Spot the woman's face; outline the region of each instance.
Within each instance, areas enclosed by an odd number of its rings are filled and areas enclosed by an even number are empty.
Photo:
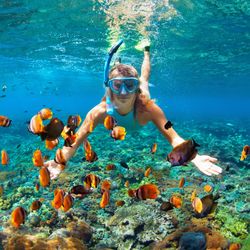
[[[119,94],[117,94],[111,91],[112,95],[112,99],[115,104],[118,108],[121,106],[125,106],[123,105],[130,106],[130,105],[133,106],[134,104],[134,102],[136,98],[136,92],[132,93],[128,93],[130,92],[126,91],[126,88],[122,87],[122,88]],[[112,78],[119,78],[126,77],[120,74],[114,74],[113,73]]]

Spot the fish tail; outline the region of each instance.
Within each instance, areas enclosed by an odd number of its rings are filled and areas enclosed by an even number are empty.
[[[131,197],[135,197],[135,190],[129,189],[128,191],[128,195]]]
[[[53,206],[55,209],[55,205],[54,201],[51,201],[52,208]]]

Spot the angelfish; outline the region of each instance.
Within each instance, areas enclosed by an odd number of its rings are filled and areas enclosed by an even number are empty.
[[[167,155],[167,159],[171,164],[172,166],[185,165],[193,159],[194,159],[197,153],[197,151],[196,147],[200,146],[200,145],[196,143],[194,139],[189,139],[191,140],[187,140],[182,143],[178,145]]]

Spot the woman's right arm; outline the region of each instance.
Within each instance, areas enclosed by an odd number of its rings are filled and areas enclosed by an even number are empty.
[[[140,87],[144,93],[150,100],[149,84],[149,80],[151,68],[150,59],[150,55],[149,48],[148,50],[144,50],[144,57],[143,62],[141,68],[141,73],[140,80],[141,84]]]
[[[75,153],[79,147],[84,141],[90,133],[90,126],[92,126],[93,130],[99,123],[103,123],[104,119],[106,115],[106,102],[102,102],[96,106],[91,110],[88,113],[84,121],[80,127],[77,132],[77,137],[75,143],[70,147],[63,146],[61,150],[63,158],[67,163]],[[65,166],[61,165],[63,164],[56,163],[60,161],[55,157],[55,160],[51,160],[44,163],[44,166],[48,167],[48,169],[50,172],[51,179],[55,178],[61,173]]]

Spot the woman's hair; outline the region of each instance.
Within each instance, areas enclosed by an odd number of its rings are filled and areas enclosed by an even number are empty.
[[[123,75],[121,76],[128,77],[134,77],[139,78],[138,72],[137,71],[133,66],[119,63],[120,64],[117,64],[113,67],[112,68],[109,73],[109,79],[114,78],[116,76]]]
[[[140,86],[141,82],[140,81],[139,76],[137,71],[133,66],[119,63],[112,67],[109,73],[109,79],[116,77],[124,76],[125,77],[134,77],[138,78],[139,82],[139,87],[136,93],[136,99],[134,105],[134,117],[136,120],[136,116],[137,112],[148,112],[147,105],[152,102],[154,101],[152,100],[144,94],[143,94],[141,89]],[[108,96],[112,97],[112,91],[109,89],[111,88],[106,88],[105,96],[102,99],[102,101],[106,101],[106,96]]]

